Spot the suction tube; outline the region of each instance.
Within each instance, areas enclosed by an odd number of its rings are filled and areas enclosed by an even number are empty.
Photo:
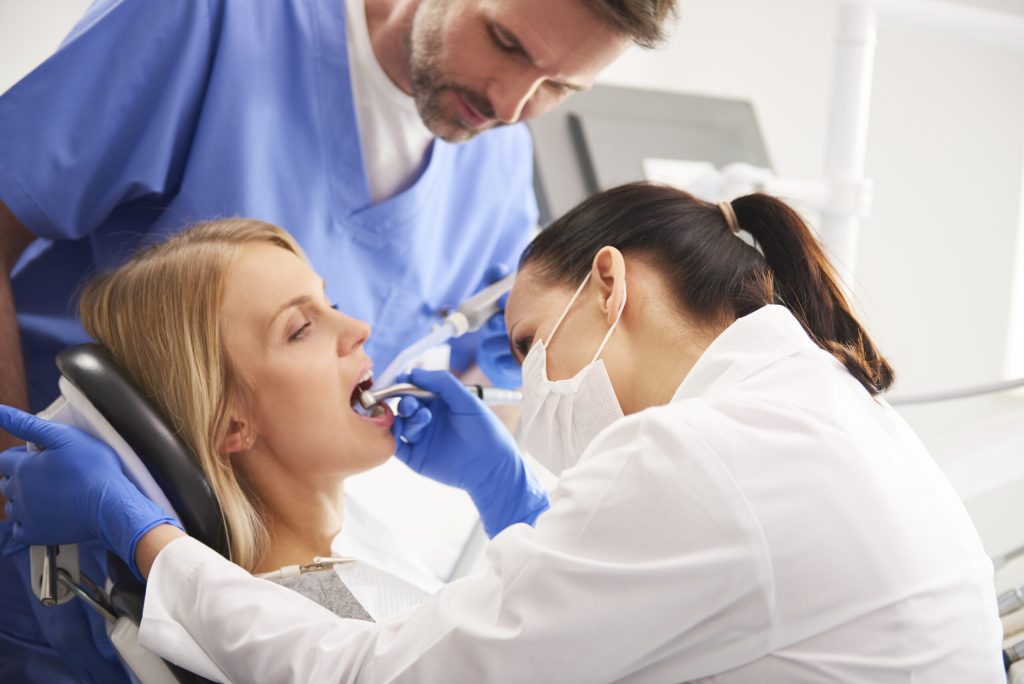
[[[502,296],[511,290],[516,274],[511,274],[487,287],[461,304],[456,310],[449,314],[435,330],[403,350],[384,370],[377,379],[381,386],[391,385],[399,374],[408,371],[417,358],[427,351],[465,334],[479,329],[489,318],[500,310],[498,303]]]

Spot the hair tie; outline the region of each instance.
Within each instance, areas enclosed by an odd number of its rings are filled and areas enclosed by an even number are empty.
[[[740,230],[737,218],[730,201],[719,201],[718,206],[725,219],[728,226],[732,233],[739,234]]]

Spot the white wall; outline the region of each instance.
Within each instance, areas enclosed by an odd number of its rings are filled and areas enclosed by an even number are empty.
[[[1009,364],[1024,372],[1024,332],[1018,332],[1011,347],[1011,330],[1024,331],[1024,51],[926,31],[883,15],[877,52],[866,169],[876,186],[874,214],[862,224],[854,288],[859,304],[878,342],[898,368],[898,391],[920,391],[1002,379]],[[744,98],[754,102],[775,167],[782,175],[814,176],[822,170],[836,11],[836,0],[682,0],[681,21],[669,44],[658,52],[631,51],[601,78],[605,83]],[[904,411],[966,499],[992,554],[1024,541],[1024,524],[1018,529],[1007,518],[1024,519],[1024,399],[1019,394]],[[87,0],[0,0],[0,92],[46,57],[88,4]],[[962,0],[962,4],[1024,15],[1024,3],[1019,0]]]
[[[0,0],[0,93],[4,92],[56,49],[63,38],[90,4],[90,0]]]
[[[897,368],[896,392],[917,392],[990,382],[1006,378],[1011,366],[1024,374],[1024,49],[945,33],[933,33],[883,13],[879,24],[867,157],[867,175],[876,182],[873,215],[862,223],[853,291],[873,335]],[[837,7],[835,0],[682,0],[681,21],[667,46],[658,52],[631,51],[601,77],[604,83],[743,98],[753,101],[777,172],[792,177],[816,176],[822,171]],[[1019,394],[903,409],[966,500],[990,553],[999,553],[1024,542],[1024,398]],[[1024,3],[1014,0],[959,3],[1024,17]]]
[[[862,226],[855,290],[883,346],[899,366],[901,390],[916,390],[998,378],[1003,372],[1024,155],[1024,50],[1015,52],[965,40],[934,38],[903,25],[888,25],[883,17],[879,33],[866,170],[876,185],[874,213]],[[783,175],[802,177],[820,174],[823,161],[836,4],[831,0],[684,0],[681,22],[668,47],[658,52],[632,51],[601,78],[607,83],[746,98],[754,102],[775,167]],[[1023,15],[1024,3],[1001,3]]]

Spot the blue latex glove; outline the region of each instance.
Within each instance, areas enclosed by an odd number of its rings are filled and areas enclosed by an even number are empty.
[[[523,462],[512,436],[494,413],[476,397],[469,393],[455,377],[446,372],[414,369],[407,380],[438,395],[436,399],[420,400],[407,396],[401,400],[392,430],[397,442],[396,456],[416,472],[436,481],[465,490],[473,500],[489,537],[493,537],[508,526],[520,522],[531,524],[549,506],[547,493]]]
[[[98,539],[125,561],[136,575],[142,579],[134,560],[135,546],[144,534],[157,525],[168,523],[181,527],[178,521],[168,516],[133,485],[122,471],[119,458],[108,445],[72,426],[52,423],[10,407],[0,406],[0,428],[19,438],[37,445],[42,451],[30,454],[25,447],[16,447],[0,453],[0,474],[9,479],[0,481],[0,492],[9,499],[4,511],[13,522],[12,537],[17,544],[42,545],[72,544]]]
[[[522,383],[521,367],[511,353],[504,315],[504,309],[507,298],[506,294],[499,301],[500,311],[487,320],[481,328],[481,340],[477,355],[477,363],[486,375],[495,386],[508,389],[519,388]],[[485,274],[485,279],[488,284],[496,282],[510,273],[512,269],[502,264],[489,267]]]

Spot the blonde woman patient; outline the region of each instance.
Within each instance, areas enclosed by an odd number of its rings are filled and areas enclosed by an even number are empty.
[[[254,574],[272,573],[286,566],[309,565],[314,557],[353,557],[355,561],[279,581],[345,617],[380,620],[418,604],[441,584],[411,558],[396,555],[386,533],[343,493],[346,478],[384,463],[395,452],[390,409],[372,418],[357,414],[351,406],[356,386],[369,377],[373,364],[364,349],[371,327],[338,311],[326,297],[324,281],[310,268],[298,244],[284,230],[254,219],[226,219],[199,224],[139,253],[117,269],[97,277],[84,288],[79,312],[86,331],[111,354],[169,421],[195,455],[220,504],[228,532],[231,560]]]

